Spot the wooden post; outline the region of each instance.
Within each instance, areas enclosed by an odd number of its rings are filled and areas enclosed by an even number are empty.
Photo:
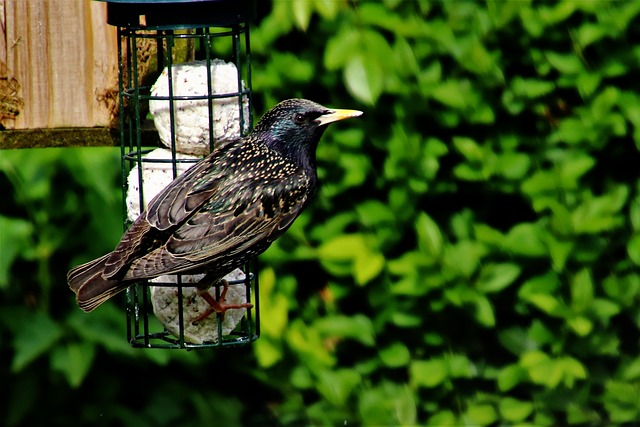
[[[0,0],[0,148],[13,148],[16,142],[25,139],[24,133],[18,131],[28,129],[32,136],[36,134],[45,135],[42,141],[30,146],[55,145],[86,145],[74,137],[70,142],[46,143],[46,135],[60,128],[86,128],[101,128],[106,138],[103,142],[89,142],[88,145],[114,145],[107,128],[117,126],[117,35],[116,28],[106,23],[106,3],[86,0]]]

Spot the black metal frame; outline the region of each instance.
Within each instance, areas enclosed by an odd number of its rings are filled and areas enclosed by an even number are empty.
[[[140,208],[144,210],[143,193],[143,163],[171,163],[174,178],[178,175],[177,164],[182,163],[194,163],[196,159],[177,159],[174,101],[187,100],[208,100],[210,151],[215,143],[213,120],[214,99],[237,97],[240,111],[240,134],[252,127],[251,106],[251,72],[249,30],[249,18],[252,2],[241,0],[218,0],[187,3],[132,4],[115,2],[108,4],[108,23],[118,26],[120,125],[123,195],[123,216],[126,229],[128,225],[126,200],[128,175],[133,166],[138,166],[138,176]],[[127,290],[127,338],[133,347],[152,348],[196,348],[246,345],[256,340],[260,334],[257,260],[244,267],[245,280],[230,282],[230,286],[245,286],[247,301],[253,303],[253,308],[247,310],[237,328],[229,336],[222,336],[222,317],[217,313],[218,341],[192,345],[184,339],[183,292],[177,292],[179,313],[180,332],[176,338],[162,328],[156,329],[150,296],[150,286],[167,286],[180,288],[194,284],[182,284],[182,276],[177,274],[177,283],[140,282]],[[175,44],[190,42],[198,45],[195,59],[204,60],[207,68],[207,96],[177,96],[173,94],[172,71]],[[145,129],[143,113],[149,100],[168,100],[171,131],[171,159],[149,159],[142,156],[158,147],[144,148],[149,138]],[[211,80],[212,45],[219,38],[231,38],[231,58],[221,58],[235,63],[238,72],[238,92],[214,95]],[[166,66],[169,80],[168,96],[151,96],[151,86],[143,83],[139,74],[138,39],[155,40],[157,48],[158,75]],[[244,117],[243,103],[247,99],[249,107],[249,117]]]

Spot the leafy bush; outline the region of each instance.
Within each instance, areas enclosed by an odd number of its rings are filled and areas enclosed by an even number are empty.
[[[79,150],[76,156],[51,149],[37,153],[3,152],[1,187],[11,202],[0,207],[1,350],[9,371],[0,374],[15,396],[3,403],[6,425],[32,425],[54,412],[53,424],[80,419],[96,424],[161,425],[218,419],[230,423],[298,425],[316,424],[489,425],[632,425],[640,420],[640,189],[640,92],[639,2],[565,2],[543,5],[527,2],[384,2],[295,1],[259,5],[260,20],[252,30],[254,90],[259,111],[282,99],[299,95],[338,107],[364,109],[362,120],[332,127],[317,150],[322,187],[315,203],[261,259],[262,336],[250,349],[196,353],[130,350],[124,342],[124,316],[113,304],[87,316],[74,309],[63,278],[75,255],[83,251],[97,256],[110,249],[120,235],[116,151]],[[129,383],[140,387],[136,399],[124,399],[120,391]],[[73,399],[47,393],[64,388]]]

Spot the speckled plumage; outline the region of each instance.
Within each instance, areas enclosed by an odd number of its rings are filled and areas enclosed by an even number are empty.
[[[210,280],[207,286],[215,283],[235,268],[241,266],[268,248],[272,242],[284,233],[308,203],[316,188],[315,152],[319,140],[328,123],[362,114],[353,110],[332,110],[307,100],[293,99],[282,102],[266,113],[249,136],[221,144],[207,157],[177,178],[151,201],[146,209],[126,232],[113,252],[71,270],[67,277],[69,286],[76,293],[79,307],[89,312],[109,298],[141,279],[147,279],[166,274],[207,272]]]

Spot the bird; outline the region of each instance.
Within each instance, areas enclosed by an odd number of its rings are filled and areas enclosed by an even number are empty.
[[[149,202],[147,207],[130,226],[112,252],[71,269],[67,275],[68,286],[75,293],[79,308],[88,312],[139,281],[169,274],[206,274],[197,286],[211,307],[200,319],[214,312],[224,314],[228,309],[247,308],[252,304],[224,304],[227,284],[222,277],[258,256],[286,231],[310,202],[318,187],[316,148],[329,123],[362,115],[361,110],[331,109],[309,100],[296,98],[282,101],[266,112],[248,135],[219,143],[211,153],[175,179]],[[219,284],[225,286],[217,301],[206,289]]]

